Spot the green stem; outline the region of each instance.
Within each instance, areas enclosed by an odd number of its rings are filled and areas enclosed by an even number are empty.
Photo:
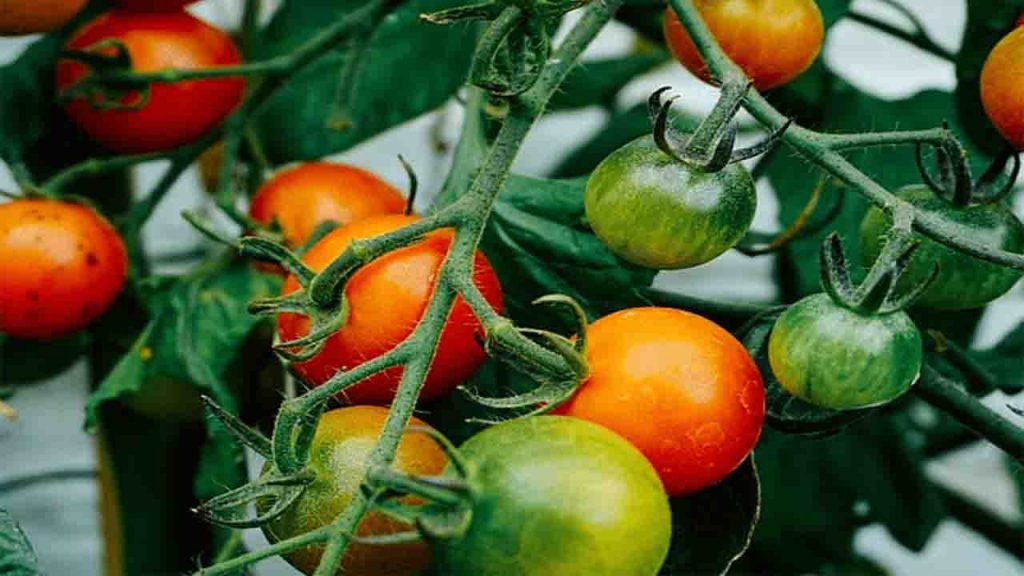
[[[916,17],[912,17],[912,22],[917,30],[908,31],[892,24],[852,9],[845,16],[851,20],[875,29],[906,42],[949,63],[955,63],[957,55],[939,44],[924,32]],[[905,15],[911,16],[909,12],[903,11]],[[896,3],[888,3],[892,5]]]
[[[825,135],[791,124],[781,139],[807,159],[857,191],[872,202],[890,213],[901,207],[913,211],[915,230],[938,242],[979,259],[1009,267],[1024,270],[1024,255],[993,249],[984,243],[962,235],[955,225],[934,214],[923,211],[900,199],[873,180],[842,156],[837,150],[851,147],[843,144],[844,135]],[[713,76],[720,84],[745,82],[747,78],[741,69],[726,56],[703,21],[693,0],[670,0],[672,7],[694,41]],[[779,129],[789,120],[755,90],[751,88],[744,98],[744,108],[757,120],[768,129]],[[854,139],[864,139],[858,134]]]
[[[325,541],[330,535],[328,526],[287,539],[278,542],[269,546],[240,555],[233,558],[199,570],[192,576],[225,576],[234,574],[246,567],[268,558],[285,554],[310,545]]]
[[[1006,452],[1009,456],[1019,463],[1024,464],[1024,430],[993,411],[976,398],[926,364],[923,369],[922,375],[914,390],[920,397],[935,407],[946,412],[984,439]]]
[[[4,494],[48,482],[60,482],[72,480],[94,480],[97,475],[97,471],[93,469],[73,469],[69,470],[60,470],[40,473],[14,478],[0,482],[0,494]]]
[[[916,144],[924,144],[941,145],[947,143],[952,136],[946,128],[933,128],[929,129],[904,131],[872,132],[853,134],[821,134],[822,142],[833,150],[840,151],[880,146]]]
[[[263,4],[262,0],[245,0],[245,4],[242,19],[241,29],[242,49],[243,53],[247,58],[251,58],[255,53],[257,35],[259,30],[259,23],[262,13]]]
[[[1015,525],[1001,518],[957,492],[939,484],[934,484],[944,501],[945,507],[949,514],[961,524],[982,536],[1018,560],[1024,560],[1024,546],[1022,542],[1024,538],[1024,525]]]

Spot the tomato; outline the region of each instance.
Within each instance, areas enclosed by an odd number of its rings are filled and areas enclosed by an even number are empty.
[[[922,361],[922,340],[919,332],[906,313],[899,311],[883,314],[865,315],[837,304],[825,293],[808,297],[791,306],[776,322],[769,340],[769,359],[772,370],[781,386],[791,394],[815,405],[838,410],[869,407],[884,404],[904,394],[918,378]]]
[[[594,322],[587,330],[587,358],[591,373],[571,400],[556,409],[556,413],[577,417],[605,426],[629,440],[650,460],[671,496],[693,493],[724,479],[744,461],[758,441],[765,414],[764,386],[758,368],[743,346],[727,331],[703,317],[675,309],[650,307],[622,310]]]
[[[308,361],[294,364],[293,368],[305,382],[313,386],[321,385],[340,370],[346,370],[387,352],[411,334],[425,310],[432,293],[436,275],[446,255],[453,236],[450,230],[442,230],[429,235],[421,242],[384,255],[363,267],[351,277],[345,288],[349,311],[346,324],[329,338],[321,352]],[[443,395],[470,377],[485,359],[485,353],[474,337],[481,330],[479,323],[462,298],[456,300],[440,339],[436,354],[422,391],[422,398],[429,399]],[[313,270],[320,271],[341,254],[353,240],[372,238],[398,229],[415,221],[417,216],[383,215],[360,220],[331,232],[309,250],[302,259]],[[338,397],[350,403],[385,404],[392,400],[401,375],[401,367],[394,367],[348,388]],[[488,301],[500,311],[502,307],[502,297],[498,279],[484,256],[477,253],[474,271],[475,281]],[[281,314],[278,319],[279,334],[282,342],[305,336],[309,329],[308,317],[294,314]],[[284,295],[299,288],[295,277],[288,277],[283,290]]]
[[[1018,27],[1002,39],[992,50],[985,61],[980,79],[981,100],[986,113],[993,124],[1004,137],[1017,149],[1024,149],[1024,85],[1020,80],[1024,73],[1024,27]]]
[[[824,37],[824,26],[821,13],[813,0],[694,0],[696,5],[708,27],[725,53],[750,77],[757,89],[766,90],[786,84],[808,69],[820,53]],[[671,52],[688,70],[707,82],[712,80],[695,45],[671,7],[665,12],[663,32]]]
[[[86,4],[86,0],[0,0],[0,36],[17,35],[49,32],[58,29],[70,20]]]
[[[621,438],[606,429],[581,420],[553,415],[512,420],[484,430],[459,448],[470,469],[469,483],[476,489],[470,525],[462,539],[436,541],[434,551],[439,574],[450,576],[542,576],[565,575],[611,576],[655,576],[667,555],[671,534],[671,520],[668,501],[655,472],[641,454]]]
[[[366,470],[366,463],[384,427],[388,412],[381,407],[359,406],[332,410],[323,415],[317,427],[310,451],[311,459],[308,466],[315,474],[315,479],[283,514],[262,527],[269,541],[276,542],[320,528],[340,515],[358,492]],[[429,551],[423,543],[392,545],[374,545],[353,543],[349,546],[339,568],[348,576],[401,576],[418,574],[429,560]],[[408,432],[401,439],[393,466],[398,471],[413,475],[438,475],[444,470],[447,460],[443,451],[428,435],[421,432]],[[357,530],[359,536],[377,536],[413,530],[412,526],[390,518],[379,512],[370,511],[362,520]],[[323,554],[323,544],[300,549],[285,556],[289,563],[304,574],[313,575]],[[427,427],[424,423],[413,417],[410,426]]]
[[[31,199],[0,204],[0,261],[4,270],[0,277],[0,331],[17,338],[47,339],[62,336],[84,327],[103,314],[115,300],[125,283],[127,271],[127,259],[125,247],[118,233],[101,215],[82,205],[56,201]]]
[[[170,11],[179,9],[195,2],[197,0],[115,0],[115,3],[126,9],[144,11]]]
[[[1021,271],[986,262],[960,252],[920,235],[914,237],[921,243],[908,269],[901,278],[897,288],[904,292],[926,280],[932,274],[935,264],[939,265],[938,277],[917,302],[919,306],[942,309],[964,309],[980,307],[1009,291],[1021,277]],[[963,236],[991,247],[1015,253],[1024,253],[1024,226],[1011,210],[1000,204],[985,204],[959,208],[934,194],[929,188],[922,186],[911,186],[896,192],[900,198],[957,226]],[[867,262],[872,262],[878,257],[891,224],[890,218],[882,210],[871,208],[861,226],[862,249]]]
[[[68,116],[93,139],[112,150],[123,153],[140,153],[170,149],[193,141],[219,124],[241,101],[245,84],[243,79],[235,77],[194,80],[176,83],[151,84],[149,100],[139,109],[96,110],[83,98],[77,98],[63,105]],[[184,12],[155,13],[115,11],[101,15],[81,28],[67,44],[66,49],[85,49],[106,39],[116,39],[124,44],[130,55],[134,72],[150,72],[165,69],[198,69],[236,65],[241,62],[240,53],[228,35]],[[58,89],[63,90],[81,80],[89,71],[83,64],[66,59],[59,62],[56,75]],[[140,94],[126,95],[121,104],[139,103]]]
[[[267,224],[276,221],[284,234],[287,243],[293,246],[302,246],[321,223],[332,220],[343,226],[372,215],[404,213],[406,201],[399,191],[372,173],[354,166],[325,162],[312,162],[298,165],[280,172],[264,184],[254,197],[250,210],[250,216],[253,220]]]
[[[650,136],[643,136],[622,147],[605,158],[589,178],[585,195],[586,216],[596,235],[613,253],[634,264],[659,269],[687,268],[707,262],[722,254],[741,240],[751,225],[757,205],[756,189],[749,173],[739,164],[731,164],[716,174],[693,169],[662,152]]]

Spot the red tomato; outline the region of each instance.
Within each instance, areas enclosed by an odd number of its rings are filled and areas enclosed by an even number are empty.
[[[630,441],[650,460],[671,496],[691,493],[721,481],[745,460],[758,440],[766,411],[763,381],[756,364],[739,341],[721,327],[702,317],[675,309],[650,307],[624,310],[605,317],[592,324],[587,331],[587,356],[591,374],[571,400],[555,412],[580,418],[608,427]]]
[[[1024,75],[1024,27],[1018,27],[1001,40],[989,54],[983,68],[980,80],[981,100],[987,115],[999,132],[1018,150],[1024,150],[1024,84],[1021,80]]]
[[[330,338],[321,352],[310,360],[293,366],[304,381],[313,386],[320,386],[339,370],[347,370],[390,350],[410,335],[422,317],[434,288],[435,277],[446,255],[453,236],[451,230],[441,230],[430,234],[421,242],[387,254],[362,267],[346,284],[345,293],[350,308],[347,323]],[[462,299],[457,299],[442,333],[436,355],[422,391],[422,398],[429,399],[443,395],[470,377],[485,359],[485,353],[474,337],[480,329],[479,323]],[[417,216],[383,215],[360,220],[331,232],[309,250],[302,260],[313,270],[320,271],[341,254],[353,240],[372,238],[401,228],[417,220]],[[344,391],[338,397],[352,404],[387,404],[393,399],[402,371],[399,366],[378,374]],[[500,312],[502,305],[502,295],[498,279],[484,256],[478,253],[474,269],[475,281],[488,301]],[[307,335],[310,321],[303,315],[281,314],[278,319],[279,336],[283,342]],[[284,295],[300,288],[294,277],[288,277],[283,290]]]
[[[195,2],[197,0],[115,0],[115,3],[126,9],[144,11],[170,11],[179,9]]]
[[[349,165],[324,162],[312,162],[298,165],[278,173],[261,187],[253,199],[249,214],[253,220],[267,224],[276,221],[284,234],[287,243],[292,246],[302,246],[321,223],[332,220],[343,226],[372,215],[404,213],[406,201],[398,190],[368,171]]]
[[[59,337],[84,327],[103,314],[113,302],[125,283],[127,270],[127,256],[122,240],[116,231],[102,216],[82,205],[56,201],[32,199],[0,204],[0,259],[3,269],[0,279],[0,331],[14,337],[40,339]]]
[[[694,0],[696,5],[710,30],[724,51],[753,81],[756,89],[765,90],[788,83],[810,67],[820,52],[824,36],[824,26],[821,13],[813,0]],[[670,6],[664,16],[664,34],[671,52],[687,69],[705,81],[710,81],[710,76],[695,45]]]
[[[86,0],[0,0],[0,36],[18,35],[49,32],[58,29],[70,20],[85,4]]]
[[[149,101],[139,110],[95,110],[84,98],[77,98],[64,105],[66,113],[94,140],[115,151],[125,153],[141,153],[169,149],[191,142],[219,124],[241,101],[245,84],[243,79],[235,77],[197,80],[174,83],[151,84]],[[152,72],[170,68],[195,69],[236,65],[241,62],[240,53],[228,35],[184,12],[152,13],[121,10],[103,14],[82,27],[66,45],[67,49],[85,49],[106,39],[116,39],[123,43],[130,54],[134,72]],[[65,90],[89,72],[83,64],[65,59],[58,63],[56,76],[58,90]],[[125,96],[123,104],[139,102],[139,94]]]

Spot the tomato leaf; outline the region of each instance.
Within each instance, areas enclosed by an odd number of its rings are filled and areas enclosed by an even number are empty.
[[[980,78],[984,63],[992,49],[1005,35],[1013,29],[1022,9],[1019,0],[967,0],[967,21],[961,48],[956,60],[956,74],[957,78],[956,97],[957,110],[966,134],[974,144],[991,154],[998,153],[1005,141],[988,119],[981,104],[980,87]]]
[[[693,574],[726,574],[733,563],[747,550],[760,514],[761,496],[757,470],[752,456],[726,479],[718,484],[692,495],[672,499],[672,541],[668,559],[659,573],[660,576],[683,576]]]
[[[267,154],[274,163],[317,158],[347,149],[383,131],[438,107],[450,98],[466,79],[477,27],[459,24],[451,26],[434,25],[420,20],[419,15],[452,7],[459,3],[449,0],[412,0],[402,3],[384,21],[364,46],[336,49],[297,75],[270,100],[266,109],[257,117],[257,127]],[[287,0],[275,14],[260,38],[259,59],[288,53],[323,29],[324,22],[334,22],[365,2],[358,0],[313,3],[297,0]],[[351,125],[342,129],[331,129],[329,114],[337,95],[340,70],[349,50],[364,49],[353,100],[344,112]]]
[[[826,29],[832,26],[844,17],[852,4],[852,0],[816,0],[816,3],[821,11]]]
[[[38,558],[31,544],[19,525],[6,510],[0,508],[0,574],[7,576],[35,576],[41,574],[38,565]]]
[[[498,275],[505,292],[507,309],[515,320],[534,325],[548,325],[551,309],[534,307],[531,302],[540,296],[556,293],[568,295],[579,301],[591,317],[595,318],[635,302],[637,290],[650,285],[656,272],[630,265],[616,258],[583,224],[583,195],[585,184],[582,180],[558,181],[512,176],[499,196],[481,245]]]
[[[650,49],[626,56],[579,62],[572,70],[550,102],[548,108],[552,111],[600,105],[609,106],[614,104],[616,97],[623,87],[637,76],[647,72],[668,60],[668,54],[659,49]]]
[[[991,348],[971,353],[980,363],[995,379],[996,383],[1003,392],[1011,395],[1016,394],[1024,390],[1024,324],[1020,324],[1007,334],[1001,341]]]

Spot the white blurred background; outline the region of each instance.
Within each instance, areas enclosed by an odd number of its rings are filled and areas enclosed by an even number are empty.
[[[54,380],[21,391],[10,401],[22,417],[15,423],[0,421],[0,481],[55,469],[90,469],[96,467],[92,441],[82,430],[82,412],[87,386],[86,368],[80,364]],[[90,480],[43,484],[0,495],[0,504],[19,520],[38,550],[46,574],[88,576],[100,573],[100,549],[96,486]],[[831,29],[823,56],[831,67],[856,87],[886,98],[902,98],[926,88],[951,89],[955,84],[953,65],[861,25],[845,20]],[[953,522],[944,523],[922,554],[913,555],[894,543],[882,527],[871,526],[858,533],[858,551],[886,566],[896,576],[1020,576],[1022,566],[993,545]],[[404,175],[395,156],[402,153],[418,169],[426,200],[441,186],[450,157],[433,152],[429,144],[431,127],[442,121],[447,138],[455,139],[459,123],[459,106],[451,105],[444,119],[432,114],[385,133],[337,158],[371,169],[397,185],[404,185]],[[960,491],[1008,520],[1021,521],[1015,493],[998,450],[979,445],[950,455],[928,466],[933,478]],[[748,259],[733,252],[703,267],[659,277],[658,284],[693,295],[765,301],[774,297],[771,258]],[[543,175],[562,161],[559,151],[567,153],[601,127],[605,114],[597,108],[555,115],[541,122],[526,142],[515,168],[519,173]],[[183,177],[148,225],[145,238],[148,248],[157,254],[175,252],[191,247],[198,238],[178,215],[182,209],[206,202],[194,172]],[[620,96],[626,105],[642,101],[657,86],[668,85],[685,94],[682,105],[694,111],[707,110],[714,101],[714,93],[673,62],[633,82]],[[960,44],[965,16],[964,0],[900,0],[921,18],[931,35],[944,46],[955,50]],[[991,306],[982,323],[979,346],[989,345],[1024,318],[1024,290],[1019,286]],[[632,33],[620,25],[611,25],[591,48],[588,57],[625,53],[632,45]],[[242,0],[204,0],[192,10],[199,15],[228,28],[236,22]],[[776,207],[770,189],[762,188],[755,228],[766,230],[776,229]],[[899,15],[876,0],[856,0],[855,8],[902,25]],[[33,38],[0,39],[0,65],[14,59]],[[261,564],[254,573],[264,576],[295,574],[282,560],[274,559]],[[139,188],[145,190],[160,175],[159,166],[143,166],[137,173]],[[6,167],[0,167],[0,189],[15,189]],[[1007,414],[1005,396],[987,398],[986,402]],[[246,536],[251,547],[264,544],[258,532]]]

